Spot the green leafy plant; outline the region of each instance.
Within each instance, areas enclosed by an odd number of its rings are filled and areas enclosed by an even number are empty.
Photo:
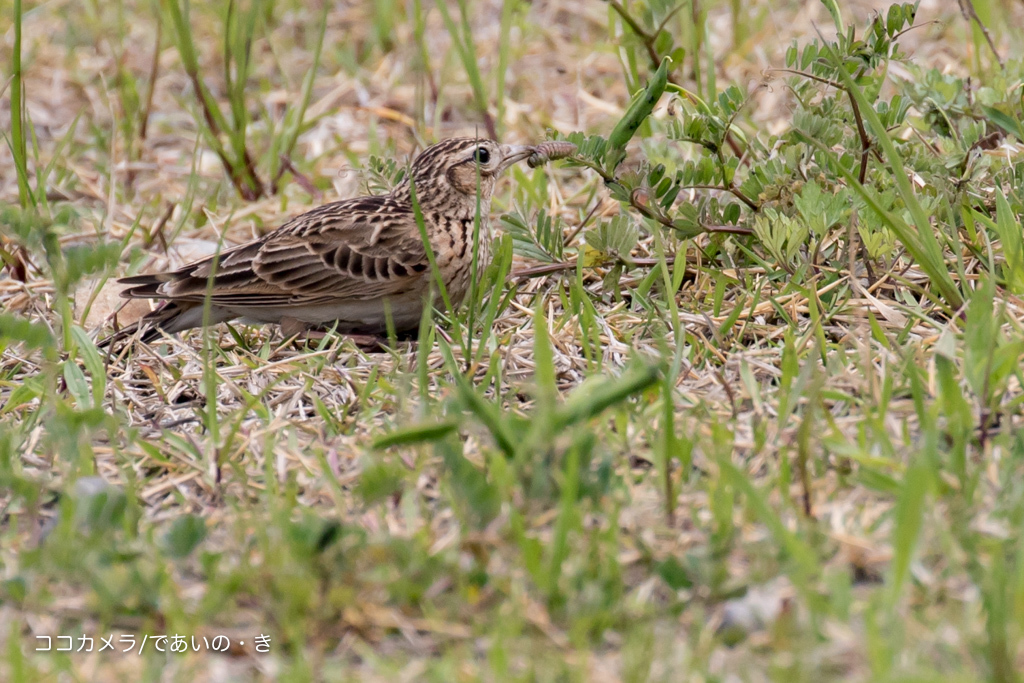
[[[259,27],[269,15],[270,6],[260,0],[252,0],[245,9],[235,0],[227,0],[223,4],[224,40],[222,59],[227,112],[223,109],[211,86],[204,77],[192,27],[191,3],[180,0],[162,0],[161,5],[169,17],[173,40],[192,85],[195,102],[195,120],[205,142],[217,155],[239,195],[246,200],[254,200],[268,193],[276,193],[281,178],[290,166],[289,158],[304,125],[304,116],[311,100],[313,80],[320,61],[326,21],[322,19],[314,47],[312,64],[303,81],[297,105],[289,108],[276,134],[271,137],[265,157],[267,180],[259,173],[256,154],[251,149],[250,130],[251,116],[250,87],[252,51]]]
[[[960,306],[964,296],[945,268],[943,252],[956,237],[957,224],[942,227],[933,217],[933,197],[915,186],[907,172],[930,179],[959,162],[962,173],[987,174],[992,170],[977,162],[976,150],[992,141],[978,118],[991,117],[997,132],[1015,131],[1018,125],[996,108],[968,106],[958,87],[948,87],[945,101],[922,97],[921,93],[948,82],[934,75],[928,83],[903,84],[905,92],[882,98],[890,62],[904,59],[898,41],[913,25],[917,6],[903,3],[873,18],[861,36],[843,22],[837,6],[831,6],[838,34],[832,42],[821,38],[788,50],[784,72],[793,75],[788,84],[796,100],[792,131],[768,137],[742,124],[748,95],[734,85],[703,99],[670,82],[671,60],[663,59],[644,90],[640,91],[608,139],[574,133],[567,138],[580,147],[574,162],[596,171],[625,209],[641,216],[650,230],[666,230],[678,240],[704,234],[753,235],[776,266],[790,273],[809,272],[801,266],[819,258],[832,267],[843,267],[846,254],[859,247],[850,238],[859,237],[863,254],[883,270],[900,249],[924,270],[951,311]],[[963,131],[942,159],[900,139],[899,132],[913,125],[906,119],[911,104],[927,100],[924,117],[947,136],[955,125]],[[650,118],[664,91],[667,95],[667,122],[660,125],[669,144],[647,141],[640,164],[618,173],[629,138]],[[680,193],[698,191],[694,201],[679,202]],[[852,234],[844,226],[851,222],[857,227]],[[661,43],[671,35],[659,30]]]

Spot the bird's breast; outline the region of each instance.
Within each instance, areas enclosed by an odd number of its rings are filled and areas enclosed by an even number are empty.
[[[465,212],[436,216],[436,229],[433,233],[434,237],[431,241],[438,267],[453,304],[461,302],[469,288],[472,273],[474,242],[477,242],[477,276],[489,265],[491,233],[488,216],[481,211],[479,236],[477,241],[475,209],[472,214]]]

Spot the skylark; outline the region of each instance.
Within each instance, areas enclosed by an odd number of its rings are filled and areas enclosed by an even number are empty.
[[[489,260],[490,232],[488,222],[490,202],[498,176],[513,164],[532,157],[535,163],[553,157],[545,147],[506,145],[478,138],[451,138],[427,148],[414,160],[409,175],[388,194],[355,198],[327,204],[296,217],[261,238],[171,271],[123,278],[118,281],[128,286],[122,297],[166,300],[162,306],[105,341],[121,340],[141,329],[143,341],[204,325],[204,302],[209,296],[209,325],[240,318],[245,323],[277,323],[288,336],[312,327],[334,326],[343,333],[373,335],[386,332],[388,311],[398,333],[417,329],[433,276],[414,211],[413,192],[420,209],[438,269],[453,305],[460,303],[470,286],[474,227],[478,204],[482,221],[478,257],[480,273]],[[443,300],[438,293],[431,305],[440,306]]]

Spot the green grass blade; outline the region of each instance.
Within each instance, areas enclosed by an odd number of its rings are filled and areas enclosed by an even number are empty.
[[[11,126],[10,147],[14,158],[20,204],[24,209],[34,205],[28,178],[28,168],[26,134],[24,127],[26,111],[24,97],[24,76],[22,68],[22,0],[14,0],[13,11],[14,34],[11,66],[10,105]]]
[[[601,377],[592,380],[577,388],[563,405],[556,410],[552,419],[553,428],[556,432],[598,415],[606,409],[623,401],[635,394],[642,392],[657,383],[661,373],[657,365],[638,363],[614,379]]]
[[[844,167],[830,150],[819,141],[801,132],[800,136],[803,141],[817,148],[820,154],[827,156],[846,181],[879,217],[895,234],[936,286],[951,309],[958,309],[963,303],[962,295],[949,274],[942,256],[942,249],[926,219],[924,233],[919,227],[910,225],[897,216],[887,211],[879,202],[873,191],[861,184],[853,173]],[[892,175],[907,180],[901,165]]]
[[[834,65],[840,79],[851,98],[856,102],[861,115],[875,135],[884,157],[888,163],[898,191],[913,218],[916,229],[915,239],[909,239],[909,232],[900,225],[903,233],[900,237],[914,257],[920,261],[922,266],[935,283],[950,306],[956,310],[964,303],[961,293],[949,276],[942,257],[942,248],[936,236],[929,219],[917,198],[905,169],[906,165],[896,149],[888,131],[873,107],[839,58],[831,44],[826,43]],[[868,199],[868,193],[857,183],[851,183],[879,215],[896,231],[898,222],[892,221],[876,208],[876,203]],[[843,167],[843,175],[849,172]]]
[[[465,0],[458,0],[458,6],[460,14],[461,26],[456,24],[450,13],[445,2],[437,2],[437,6],[464,68],[472,90],[475,105],[483,118],[488,128],[488,134],[495,136],[494,124],[488,111],[488,98],[482,77],[479,68],[479,62],[469,20],[469,11]]]
[[[372,443],[372,448],[380,450],[396,446],[402,446],[437,441],[446,437],[458,429],[459,423],[454,418],[445,421],[417,423],[401,427],[375,439]]]

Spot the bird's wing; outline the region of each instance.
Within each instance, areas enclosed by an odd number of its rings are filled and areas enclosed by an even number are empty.
[[[120,282],[131,286],[121,294],[131,298],[160,298],[185,301],[202,301],[209,294],[213,303],[248,307],[298,305],[338,299],[364,300],[396,295],[406,290],[429,269],[429,262],[412,211],[386,196],[367,197],[328,204],[298,216],[263,238],[191,264],[175,271],[123,278]]]

